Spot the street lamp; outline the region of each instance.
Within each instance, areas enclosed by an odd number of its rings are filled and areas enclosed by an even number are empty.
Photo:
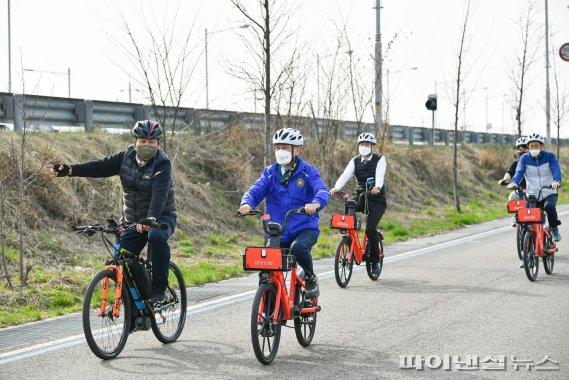
[[[236,27],[227,28],[208,32],[207,28],[205,28],[205,34],[204,32],[205,40],[205,62],[206,82],[206,109],[209,109],[209,92],[208,69],[208,35],[241,28],[248,28],[249,26],[248,24],[244,24]]]
[[[67,72],[59,72],[40,70],[32,69],[28,69],[24,68],[23,71],[33,72],[46,73],[56,75],[63,75],[67,76],[68,84],[68,96],[70,99],[70,92],[71,84],[70,86],[71,81],[70,72],[70,68],[68,68]]]

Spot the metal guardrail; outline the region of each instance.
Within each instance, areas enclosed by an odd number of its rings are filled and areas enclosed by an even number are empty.
[[[24,122],[52,126],[82,126],[86,132],[92,131],[95,126],[110,127],[131,127],[136,120],[157,118],[151,106],[142,104],[91,100],[6,93],[0,92],[0,123],[13,124],[14,130],[23,130]],[[192,126],[200,128],[222,128],[232,125],[240,124],[249,127],[263,125],[264,114],[246,113],[231,111],[189,108],[180,107],[176,116],[177,126]],[[424,145],[429,143],[433,132],[431,128],[391,125],[388,132],[388,140],[397,144]],[[502,145],[513,144],[516,136],[501,134],[460,131],[458,137],[459,143],[486,144],[498,144]],[[332,121],[325,119],[313,119],[305,117],[299,117],[294,120],[295,125],[306,130],[322,129]],[[333,121],[338,124],[339,138],[345,140],[355,138],[359,125],[353,121]],[[451,145],[454,139],[454,131],[434,128],[434,143],[438,145]],[[165,113],[171,125],[175,108],[160,108],[160,113]],[[372,125],[365,123],[360,126],[360,130],[373,130]],[[569,139],[561,139],[562,145],[569,145]],[[278,116],[272,116],[276,122]]]

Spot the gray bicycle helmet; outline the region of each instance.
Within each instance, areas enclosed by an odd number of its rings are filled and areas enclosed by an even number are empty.
[[[156,139],[161,139],[163,135],[162,129],[158,122],[149,120],[145,120],[141,121],[137,121],[135,125],[132,130],[132,134],[134,138]]]

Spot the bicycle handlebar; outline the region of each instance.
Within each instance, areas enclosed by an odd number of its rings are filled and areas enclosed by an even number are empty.
[[[124,223],[118,224],[114,223],[109,223],[108,227],[99,224],[82,226],[72,225],[73,231],[91,236],[98,232],[116,235],[119,235],[126,231],[135,229],[138,223]],[[151,228],[159,228],[162,230],[166,230],[170,227],[166,223],[160,224],[156,222],[152,222],[147,225]]]
[[[306,214],[305,208],[301,206],[301,208],[290,210],[286,213],[284,223],[279,234],[280,236],[286,231],[288,224],[289,219],[291,215],[296,214]],[[252,209],[248,214],[242,214],[237,211],[237,215],[241,217],[241,216],[260,215],[264,215],[260,210]],[[263,220],[263,229],[266,234],[270,234],[270,231],[268,229],[268,224],[266,220]],[[321,208],[317,208],[316,212],[320,211]]]

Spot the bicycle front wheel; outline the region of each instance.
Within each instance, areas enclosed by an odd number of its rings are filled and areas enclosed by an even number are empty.
[[[186,288],[182,273],[175,263],[171,262],[169,264],[168,288],[166,291],[167,301],[162,305],[155,306],[151,325],[155,337],[162,343],[171,343],[177,340],[182,333],[185,323],[187,307],[187,295]]]
[[[253,348],[256,356],[259,362],[265,365],[270,364],[276,356],[280,341],[282,313],[280,313],[274,324],[273,321],[274,313],[277,302],[277,293],[274,284],[264,283],[259,286],[253,302],[251,320],[251,335]]]
[[[130,298],[127,290],[123,288],[121,294],[121,301],[120,314],[117,318],[113,314],[113,308],[117,286],[116,273],[114,270],[105,270],[98,273],[93,279],[89,285],[84,299],[82,315],[84,333],[88,344],[93,353],[98,357],[105,360],[112,359],[118,356],[124,347],[127,341],[131,322],[131,309]],[[103,310],[102,309],[104,286],[106,289],[106,304]]]
[[[523,256],[524,266],[527,277],[530,281],[535,281],[537,277],[539,268],[539,257],[537,256],[535,251],[536,241],[535,233],[532,231],[527,231],[525,234],[522,246],[523,252]]]
[[[341,288],[345,288],[348,284],[351,278],[352,273],[353,269],[353,259],[350,255],[350,251],[351,241],[348,237],[343,237],[340,241],[337,248],[335,256],[335,263],[334,265],[336,282]]]
[[[379,241],[379,262],[378,262],[380,270],[377,274],[373,274],[372,271],[372,266],[371,259],[366,260],[366,270],[368,275],[371,280],[376,281],[379,277],[381,274],[383,267],[383,257],[384,259],[383,250],[383,244],[381,238]],[[370,255],[367,256],[370,257]]]

